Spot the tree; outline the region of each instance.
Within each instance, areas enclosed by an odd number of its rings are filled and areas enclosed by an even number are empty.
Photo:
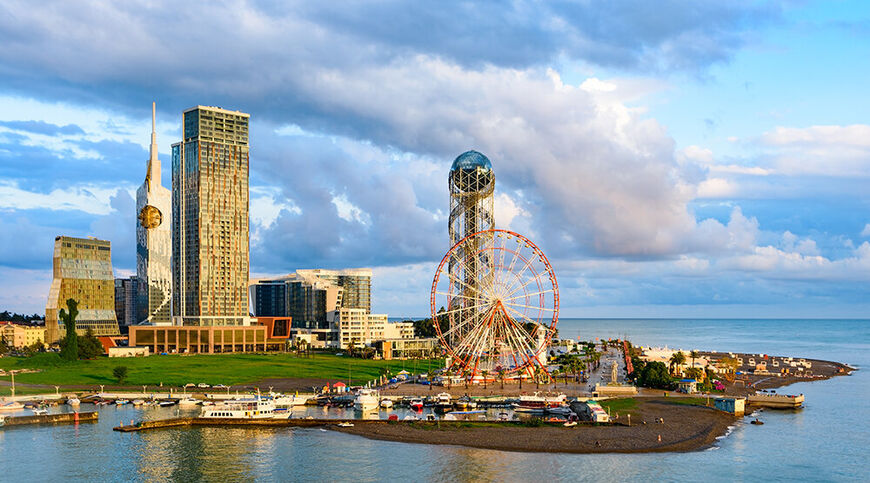
[[[693,350],[691,351],[690,352],[690,357],[692,361],[692,366],[694,369],[695,365],[695,361],[699,356],[699,354],[697,350]]]
[[[489,374],[489,371],[487,370],[483,370],[481,373],[483,377],[484,389],[488,388],[487,387],[487,378]]]
[[[41,339],[37,339],[34,343],[29,346],[30,350],[34,352],[40,352],[44,351],[44,345]]]
[[[119,384],[123,384],[127,377],[128,373],[128,368],[125,366],[116,366],[112,372],[113,376],[117,379]]]
[[[662,389],[670,389],[672,386],[672,379],[668,371],[668,367],[662,362],[654,361],[645,365],[638,377],[638,384],[643,387]]]
[[[60,309],[59,316],[64,323],[66,331],[65,344],[61,352],[61,357],[68,361],[73,361],[78,359],[78,341],[75,324],[75,320],[78,314],[77,306],[78,302],[71,298],[66,301],[68,312],[63,309]]]
[[[501,366],[497,366],[496,369],[497,377],[499,380],[501,384],[501,388],[503,391],[504,387],[505,369]]]
[[[427,371],[427,379],[430,392],[432,389],[432,384],[433,386],[435,372],[431,369]]]
[[[93,359],[104,354],[104,349],[98,338],[94,336],[92,329],[88,328],[85,335],[78,340],[78,355],[79,359]]]
[[[686,360],[685,355],[681,351],[677,351],[670,357],[669,362],[669,368],[671,373],[674,374],[678,371],[674,369],[678,369],[680,365],[684,364]]]

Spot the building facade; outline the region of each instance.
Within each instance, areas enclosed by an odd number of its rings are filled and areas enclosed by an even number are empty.
[[[339,348],[346,349],[352,344],[357,347],[365,345],[371,346],[377,341],[391,339],[412,339],[414,335],[414,327],[412,322],[389,322],[387,314],[371,314],[363,309],[349,308],[342,308],[330,315],[338,336]]]
[[[439,347],[439,342],[437,338],[406,338],[404,339],[388,339],[375,342],[373,345],[382,356],[384,360],[401,359],[406,359],[433,358],[437,355]]]
[[[173,285],[172,310],[175,325],[236,326],[249,324],[248,282],[249,276],[249,151],[248,138],[249,114],[215,107],[197,106],[183,112],[183,141],[172,146],[172,263]]]
[[[53,278],[46,307],[46,343],[57,342],[63,333],[62,323],[59,319],[59,309],[66,309],[67,299],[74,299],[78,302],[76,324],[77,333],[83,336],[89,327],[96,336],[113,336],[119,334],[114,302],[114,278],[111,261],[111,242],[92,238],[79,238],[59,236],[55,240],[53,260]]]
[[[116,317],[119,324],[127,326],[133,325],[139,322],[139,303],[140,299],[139,284],[139,279],[136,275],[128,278],[116,278],[114,282],[115,304]]]
[[[137,192],[137,220],[136,227],[137,249],[137,300],[134,313],[126,312],[124,323],[128,325],[144,322],[157,325],[169,325],[171,321],[172,278],[171,273],[171,232],[170,228],[171,192],[162,185],[161,163],[158,157],[156,135],[156,106],[152,102],[152,127],[150,155],[147,165],[145,180]]]
[[[17,324],[9,322],[0,322],[0,339],[8,346],[15,348],[31,347],[36,343],[45,343],[45,328],[40,326],[32,326]]]
[[[326,270],[321,269],[299,270],[292,274],[274,279],[252,280],[250,286],[250,295],[255,316],[284,316],[293,317],[294,328],[313,329],[324,329],[329,327],[328,314],[342,308],[362,309],[368,314],[371,310],[371,288],[372,270],[363,269]]]

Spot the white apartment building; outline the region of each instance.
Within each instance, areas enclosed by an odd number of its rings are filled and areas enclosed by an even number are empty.
[[[343,349],[348,347],[352,341],[355,346],[370,345],[374,342],[389,339],[412,339],[414,335],[413,323],[407,322],[389,323],[387,314],[369,314],[365,309],[343,308],[330,314],[331,321],[338,334],[339,347]]]

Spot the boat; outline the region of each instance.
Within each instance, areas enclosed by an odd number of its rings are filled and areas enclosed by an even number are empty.
[[[158,404],[162,407],[169,407],[175,405],[177,402],[173,400],[165,400],[167,401],[162,401]]]
[[[259,397],[254,398],[238,399],[228,400],[202,410],[199,418],[266,419],[273,418],[275,406],[272,400],[268,398],[263,398]]]
[[[34,415],[46,415],[48,414],[48,410],[43,408],[32,408],[31,411],[32,411]]]
[[[278,393],[270,392],[269,396],[272,398],[276,410],[288,410],[295,406],[302,406],[306,405],[308,398],[297,395],[286,395]]]
[[[564,423],[568,422],[566,419],[562,418],[555,417],[551,417],[547,419],[546,422],[551,423]]]
[[[390,408],[393,406],[393,402],[389,399],[382,399],[380,402],[380,407],[386,409]]]
[[[453,409],[453,406],[451,402],[451,394],[444,392],[435,395],[435,410],[441,412],[447,412]]]
[[[25,409],[24,405],[18,402],[13,401],[11,402],[0,405],[0,411],[16,411]]]
[[[457,400],[454,404],[455,409],[459,411],[465,411],[476,408],[477,404],[468,396],[463,396]]]
[[[757,425],[762,425],[765,423],[756,418],[756,419],[750,422],[750,424]]]
[[[212,401],[206,400],[204,401],[202,401],[201,405],[204,406],[213,406],[216,404]]]
[[[120,406],[125,405],[130,403],[130,401],[125,399],[119,399],[115,401],[116,406]]]
[[[367,389],[360,389],[353,401],[354,408],[358,410],[367,410],[376,409],[379,404],[379,395],[377,391],[372,389]]]
[[[186,407],[188,408],[196,406],[200,403],[200,401],[194,398],[186,398],[178,401],[179,408],[180,407]]]
[[[424,404],[423,400],[419,398],[411,399],[410,406],[414,411],[422,411]]]
[[[531,395],[521,395],[518,402],[514,405],[518,408],[537,409],[545,410],[545,409],[561,407],[567,405],[567,397],[564,393],[553,396],[542,396],[538,391]]]
[[[349,422],[343,422],[338,424],[339,427],[354,427],[354,424]]]
[[[747,404],[755,406],[780,409],[799,408],[803,405],[805,398],[803,394],[797,395],[763,394],[757,392],[756,394],[747,395]]]
[[[569,406],[565,405],[561,406],[554,407],[546,408],[546,412],[552,414],[564,416],[570,416],[574,413]]]
[[[498,415],[498,420],[501,421],[507,421],[510,419],[508,413],[504,412],[500,412]]]
[[[577,426],[578,423],[575,421],[568,421],[563,424],[564,427],[570,427]]]
[[[145,402],[143,399],[137,399],[132,401],[133,406],[137,407],[142,406],[146,403]]]
[[[5,416],[0,416],[0,427],[6,426],[5,425],[6,421],[5,420]]]
[[[66,404],[73,407],[77,407],[79,406],[81,402],[78,398],[74,397],[69,399],[66,402]]]

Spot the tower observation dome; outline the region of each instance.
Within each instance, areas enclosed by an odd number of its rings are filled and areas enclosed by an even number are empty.
[[[481,232],[485,232],[464,243],[453,252],[448,264],[448,270],[451,274],[455,272],[464,274],[455,283],[455,292],[460,295],[455,299],[455,303],[470,306],[479,305],[480,287],[488,283],[493,271],[493,261],[489,252],[483,249],[492,244],[492,231],[486,231],[494,228],[493,208],[495,177],[490,160],[480,152],[472,150],[461,154],[453,162],[448,177],[450,195],[449,232],[450,246],[452,247],[470,235]],[[451,331],[451,338],[460,338],[462,327]]]

